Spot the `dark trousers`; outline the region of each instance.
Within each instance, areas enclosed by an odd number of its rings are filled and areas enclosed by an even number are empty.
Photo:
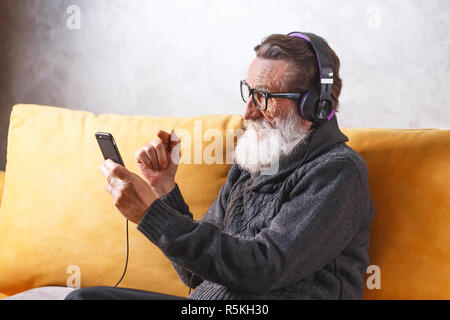
[[[101,286],[97,286],[93,287],[89,287],[75,290],[70,293],[64,300],[191,300],[187,298],[169,295],[153,292],[133,289]]]

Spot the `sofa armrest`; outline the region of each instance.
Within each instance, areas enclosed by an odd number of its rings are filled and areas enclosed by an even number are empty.
[[[3,192],[4,186],[5,175],[5,171],[1,171],[0,169],[0,207],[1,205],[2,196]]]

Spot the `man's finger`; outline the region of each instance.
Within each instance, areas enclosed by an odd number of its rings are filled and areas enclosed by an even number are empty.
[[[117,182],[119,181],[120,182],[121,180],[117,178],[112,177],[109,173],[104,167],[103,165],[99,167],[100,171],[102,172],[106,179],[106,188],[111,194],[111,190],[117,186]]]
[[[169,158],[171,163],[177,165],[179,164],[181,157],[181,144],[176,144],[172,149],[170,153],[170,157]]]
[[[152,165],[150,160],[144,148],[142,148],[138,150],[136,154],[136,160],[138,163],[142,163],[144,164],[151,169],[152,169]]]
[[[160,138],[166,148],[169,144],[170,139],[170,135],[169,133],[162,130],[158,130],[160,131],[157,133],[158,138]]]
[[[112,176],[112,177],[116,177],[122,180],[127,178],[129,176],[129,172],[126,168],[119,164],[118,164],[110,159],[107,159],[104,164],[104,166],[108,172],[108,174]]]
[[[174,130],[172,130],[170,136],[170,140],[168,148],[168,151],[171,152],[175,146],[179,144],[181,141],[179,137],[176,134]]]
[[[167,154],[166,148],[162,142],[163,141],[159,141],[153,145],[156,152],[157,159],[160,167],[162,169],[166,169],[168,165]]]
[[[152,166],[154,170],[160,170],[160,165],[159,167],[158,160],[156,155],[156,151],[153,145],[151,145],[147,150],[147,154],[151,162]]]
[[[106,189],[112,196],[114,188],[108,183],[107,183],[105,189],[106,187]]]
[[[179,137],[176,135],[174,130],[172,129],[170,133],[160,130],[157,135],[161,140],[168,151],[170,152],[175,145],[176,145],[181,142],[180,141]]]

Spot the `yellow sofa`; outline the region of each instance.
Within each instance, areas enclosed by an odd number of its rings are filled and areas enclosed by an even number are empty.
[[[104,177],[98,169],[103,160],[94,136],[95,131],[108,131],[114,135],[126,166],[131,170],[139,174],[134,158],[135,150],[153,139],[158,129],[175,129],[182,139],[183,162],[177,175],[177,182],[196,219],[200,218],[215,198],[227,175],[232,143],[243,121],[239,115],[216,115],[180,118],[172,117],[127,116],[110,114],[97,115],[88,112],[36,105],[15,105],[12,111],[8,139],[6,174],[0,171],[0,298],[40,286],[72,286],[113,285],[121,276],[125,260],[125,221],[115,208],[109,195],[106,191]],[[420,130],[341,128],[349,138],[349,145],[365,158],[369,169],[369,182],[376,213],[372,226],[370,251],[371,259],[364,295],[364,299],[450,299],[450,293],[450,143],[450,130],[424,129]],[[121,286],[186,296],[188,289],[181,282],[167,259],[130,223],[130,258],[127,273]]]

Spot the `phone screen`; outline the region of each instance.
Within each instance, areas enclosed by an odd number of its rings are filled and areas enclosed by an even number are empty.
[[[113,137],[110,133],[102,132],[97,132],[95,135],[102,153],[105,160],[110,159],[119,164],[124,165],[116,144]]]

